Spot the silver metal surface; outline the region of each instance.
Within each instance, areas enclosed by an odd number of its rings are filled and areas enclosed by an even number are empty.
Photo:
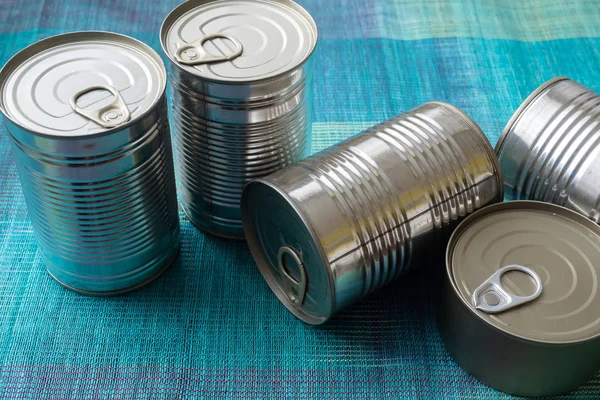
[[[123,124],[129,121],[131,116],[130,112],[120,93],[110,86],[105,85],[103,86],[93,86],[84,89],[73,95],[70,101],[71,106],[74,111],[80,115],[88,119],[105,128],[113,128]],[[114,101],[111,103],[99,109],[93,110],[87,110],[79,107],[77,104],[78,99],[82,96],[97,90],[105,90],[110,92],[114,97]]]
[[[597,285],[600,267],[600,226],[574,211],[552,204],[533,201],[511,201],[486,207],[465,219],[454,232],[448,245],[446,257],[446,283],[439,316],[440,331],[446,347],[459,364],[470,373],[493,388],[521,396],[555,396],[574,390],[596,374],[600,366],[600,293]],[[526,297],[539,291],[542,284],[543,290],[537,299],[498,313],[492,313],[479,309],[473,301],[481,285],[491,275],[498,277],[495,283],[513,296]],[[507,271],[505,265],[518,265],[526,268],[527,273]]]
[[[240,199],[243,188],[249,181],[268,175],[306,156],[310,150],[311,127],[313,52],[317,43],[317,29],[310,15],[294,2],[286,0],[190,0],[177,7],[166,19],[161,30],[161,45],[172,62],[172,110],[179,189],[183,210],[192,222],[205,231],[227,238],[244,239],[240,211]],[[199,40],[208,56],[232,58],[228,61],[190,65],[178,63],[178,56],[184,48],[199,48]],[[231,44],[237,40],[243,52],[238,57],[236,45]]]
[[[131,38],[104,32],[78,32],[58,36],[35,43],[17,54],[2,69],[2,110],[11,121],[27,130],[46,136],[76,137],[106,133],[107,129],[74,112],[71,105],[71,99],[74,94],[95,86],[111,87],[118,91],[131,113],[132,122],[118,126],[124,128],[151,112],[153,108],[164,96],[166,77],[163,63],[147,46]],[[112,103],[115,96],[107,90],[96,90],[80,97],[77,104],[83,109],[100,109]]]
[[[230,62],[202,65],[185,65],[180,67],[193,76],[209,81],[230,84],[234,82],[247,83],[273,78],[292,72],[309,59],[317,43],[317,30],[314,21],[308,12],[299,5],[289,0],[191,0],[183,3],[173,10],[165,20],[161,29],[161,43],[166,54],[173,62],[177,63],[176,55],[181,47],[194,43],[207,35],[227,35],[228,39],[207,40],[203,47],[208,53],[217,56],[230,54],[235,50],[232,41],[238,40],[243,48],[243,54]]]
[[[36,43],[14,56],[0,72],[0,105],[13,146],[13,151],[28,210],[41,253],[49,273],[64,286],[89,294],[111,294],[134,289],[156,278],[176,257],[179,247],[179,224],[165,92],[166,72],[160,57],[147,46],[129,37],[105,32],[80,32],[56,36]]]
[[[541,279],[537,273],[531,269],[520,265],[510,265],[502,268],[494,273],[473,292],[472,298],[474,306],[479,310],[492,314],[502,312],[514,308],[532,301],[538,298],[542,293],[543,287]],[[504,274],[512,271],[520,271],[532,277],[535,283],[535,290],[531,295],[523,296],[518,296],[513,294],[503,286],[501,279]]]
[[[206,35],[193,43],[178,44],[178,49],[174,56],[174,57],[179,64],[186,65],[197,65],[221,62],[234,60],[243,53],[243,46],[235,37],[219,33]],[[221,56],[214,56],[208,53],[203,47],[206,42],[210,40],[214,40],[220,38],[227,39],[236,45],[232,53]]]
[[[504,175],[506,195],[509,199],[542,201],[557,204],[578,212],[598,223],[600,219],[600,132],[600,96],[581,85],[566,78],[556,78],[544,84],[533,93],[523,104],[508,123],[496,148]]]
[[[302,261],[296,250],[295,250],[289,246],[283,246],[279,249],[278,256],[278,265],[282,275],[282,285],[284,292],[288,297],[292,303],[299,305],[303,303],[306,289],[306,272]],[[290,270],[291,265],[299,273],[298,277],[293,276]],[[287,257],[289,261],[285,261]]]
[[[462,111],[443,103],[428,103],[416,109],[391,119],[335,146],[264,178],[251,182],[244,191],[242,205],[244,227],[249,245],[260,270],[271,288],[286,307],[299,318],[308,323],[317,324],[326,322],[334,313],[385,285],[424,262],[431,255],[441,254],[456,222],[483,206],[502,200],[502,179],[493,149],[479,128]],[[292,248],[297,255],[302,268],[282,268],[278,255],[281,248]],[[305,281],[303,301],[290,297],[290,274],[296,283]]]

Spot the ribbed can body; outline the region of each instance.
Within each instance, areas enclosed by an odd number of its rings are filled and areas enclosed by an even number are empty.
[[[543,201],[563,206],[580,213],[596,222],[600,222],[600,96],[587,88],[567,78],[557,78],[544,84],[529,97],[515,114],[505,129],[496,150],[503,170],[507,197],[511,199]]]
[[[174,65],[171,77],[173,110],[173,123],[177,172],[183,209],[192,222],[202,229],[219,236],[234,239],[244,239],[241,222],[240,199],[243,188],[249,181],[268,175],[301,159],[309,154],[311,137],[312,83],[312,59],[294,71],[266,81],[250,84],[226,84],[205,81]]]
[[[72,289],[91,294],[108,294],[131,290],[156,278],[174,260],[179,248],[179,224],[166,101],[164,96],[149,113],[127,128],[105,134],[69,138],[38,135],[23,129],[7,120],[7,127],[13,143],[13,151],[27,206],[39,247],[49,273],[62,284]]]
[[[456,222],[478,209],[502,199],[502,179],[493,149],[478,127],[465,115],[454,107],[441,103],[428,103],[418,108],[391,119],[356,136],[257,182],[250,184],[244,195],[244,224],[253,254],[264,276],[286,306],[300,318],[311,323],[324,323],[333,313],[373,292],[424,262],[430,255],[441,254]],[[272,256],[281,247],[291,248],[299,255],[306,280],[305,294],[302,303],[290,301],[291,296],[278,284],[291,274],[281,274],[282,264]],[[324,276],[330,284],[321,285]]]

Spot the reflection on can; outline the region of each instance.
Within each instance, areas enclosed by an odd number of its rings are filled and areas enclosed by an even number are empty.
[[[147,46],[126,36],[102,32],[83,32],[56,36],[37,43],[23,50],[10,60],[0,73],[2,99],[0,104],[13,145],[14,156],[33,228],[49,273],[62,284],[77,291],[93,294],[117,293],[138,287],[156,278],[174,259],[179,248],[179,223],[165,93],[166,72],[160,57]]]
[[[600,266],[600,227],[580,214],[556,205],[533,201],[511,201],[486,207],[465,219],[458,227],[449,242],[446,258],[446,274],[444,294],[440,304],[439,323],[441,335],[447,348],[462,368],[493,388],[517,395],[538,397],[559,395],[576,389],[596,374],[600,366],[600,294],[597,288]]]
[[[203,230],[225,238],[244,239],[239,205],[243,187],[251,180],[268,175],[308,155],[310,149],[313,55],[317,40],[316,25],[308,13],[292,1],[271,0],[255,1],[220,0],[213,1],[193,0],[181,4],[166,18],[161,31],[161,42],[172,63],[172,82],[173,121],[179,190],[184,211],[192,222]]]
[[[456,222],[481,207],[502,200],[502,180],[496,157],[489,142],[473,121],[455,107],[442,103],[428,103],[416,109],[391,119],[320,153],[267,177],[250,183],[245,189],[242,201],[244,229],[255,260],[271,288],[290,311],[305,322],[316,324],[324,323],[337,311],[371,293],[422,263],[431,254],[441,254]]]
[[[535,200],[557,204],[578,212],[598,223],[600,218],[600,96],[583,86],[566,78],[556,78],[542,85],[527,99],[515,114],[505,129],[496,148],[504,176],[506,195],[509,199],[522,200]]]

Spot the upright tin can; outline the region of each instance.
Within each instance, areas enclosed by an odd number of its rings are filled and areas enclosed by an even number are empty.
[[[495,153],[485,136],[471,119],[455,107],[442,103],[428,103],[420,107],[389,120],[337,145],[267,177],[251,182],[244,191],[242,202],[244,228],[251,251],[266,281],[283,304],[300,319],[311,324],[325,323],[334,313],[385,285],[425,261],[429,255],[442,254],[455,223],[479,208],[503,200],[502,179]]]
[[[598,287],[600,264],[600,227],[580,214],[553,204],[530,201],[512,201],[487,207],[466,218],[452,236],[447,251],[446,283],[439,316],[440,332],[447,348],[460,365],[480,380],[496,389],[520,396],[554,396],[574,390],[595,375],[600,367],[600,298]]]
[[[548,81],[530,95],[516,112],[506,127],[496,147],[504,175],[507,198],[518,200],[534,200],[553,203],[581,213],[596,222],[600,222],[600,118],[600,96],[587,88],[567,78],[561,77]]]
[[[28,210],[44,261],[50,275],[66,287],[90,294],[112,294],[136,288],[154,279],[174,260],[179,248],[179,225],[173,165],[165,95],[166,71],[160,57],[147,46],[129,37],[107,32],[76,32],[52,37],[36,43],[15,55],[0,72],[0,105],[13,146],[14,157]]]
[[[297,4],[288,0],[190,0],[175,8],[166,19],[161,30],[161,44],[172,63],[172,82],[173,120],[179,188],[183,209],[191,221],[201,229],[221,237],[244,239],[241,220],[240,199],[243,188],[249,181],[268,175],[308,155],[310,148],[311,124],[313,53],[317,43],[317,28],[311,16]]]

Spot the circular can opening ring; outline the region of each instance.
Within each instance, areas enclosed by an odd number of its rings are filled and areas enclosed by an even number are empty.
[[[473,303],[478,310],[491,314],[499,313],[519,306],[537,299],[542,293],[543,288],[541,279],[537,273],[531,269],[520,265],[508,265],[498,270],[484,282],[473,292],[472,299]],[[536,288],[533,294],[526,296],[518,296],[511,293],[504,288],[501,282],[501,277],[506,273],[511,271],[517,271],[522,272],[530,276],[534,280]]]
[[[216,33],[214,34],[209,34],[193,42],[183,45],[177,44],[178,49],[175,54],[176,61],[184,65],[192,66],[204,64],[231,61],[243,54],[243,46],[239,40],[231,35],[220,33]],[[221,56],[216,56],[209,53],[205,50],[203,46],[207,41],[217,39],[219,38],[226,39],[232,42],[235,46],[233,53]]]
[[[304,300],[306,285],[307,282],[305,269],[301,259],[296,250],[289,246],[283,246],[279,249],[278,256],[278,265],[284,279],[282,279],[282,288],[293,304],[297,306],[301,305]],[[298,278],[293,276],[284,258],[290,258],[294,265],[294,270],[298,272],[299,276]]]
[[[128,107],[119,91],[108,85],[96,85],[84,89],[74,94],[70,100],[70,105],[75,112],[85,118],[105,128],[113,128],[123,124],[129,121],[131,117]],[[78,99],[84,95],[96,90],[98,90],[110,92],[114,98],[110,104],[99,109],[89,110],[80,108],[77,104]]]

